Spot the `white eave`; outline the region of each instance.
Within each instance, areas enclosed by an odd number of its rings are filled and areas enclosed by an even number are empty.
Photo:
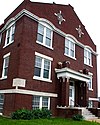
[[[82,81],[87,82],[89,82],[89,79],[92,78],[88,75],[86,75],[71,69],[66,67],[66,68],[59,69],[55,69],[56,74],[57,72],[57,76],[58,80],[60,77],[65,78],[71,78]]]

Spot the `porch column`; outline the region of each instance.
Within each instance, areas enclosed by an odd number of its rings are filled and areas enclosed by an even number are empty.
[[[61,98],[61,105],[64,106],[68,107],[69,105],[69,78],[63,78],[62,85]]]

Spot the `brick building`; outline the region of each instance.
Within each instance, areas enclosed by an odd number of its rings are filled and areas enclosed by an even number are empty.
[[[54,116],[58,116],[59,114],[58,108],[75,107],[98,107],[97,88],[97,60],[96,47],[85,28],[86,27],[82,24],[71,5],[60,5],[53,3],[54,4],[32,2],[29,0],[25,0],[4,20],[4,24],[0,25],[0,113],[3,113],[5,115],[10,115],[10,113],[20,108],[32,109],[41,108],[46,108],[51,110]]]

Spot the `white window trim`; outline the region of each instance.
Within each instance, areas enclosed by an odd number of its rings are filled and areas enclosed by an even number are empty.
[[[47,27],[48,28],[51,30],[51,46],[49,46],[45,45],[45,39],[44,39],[46,35],[46,31],[45,34],[43,37],[43,43],[42,43],[37,40],[36,39],[36,43],[37,43],[43,46],[52,50],[53,50],[52,46],[53,36],[53,30],[48,24],[41,22],[38,23],[42,25],[43,25],[45,29],[44,29],[45,31]],[[37,31],[37,33],[38,33],[38,32]]]
[[[8,53],[7,54],[3,56],[3,65],[2,74],[2,78],[1,76],[0,80],[4,79],[7,79],[7,76],[4,76],[4,59],[9,56],[10,56],[10,52]]]
[[[93,79],[91,75],[90,81],[91,79],[91,88],[87,88],[91,91],[93,91],[93,87],[92,83]],[[88,86],[89,86],[89,85],[88,84]]]
[[[93,73],[91,72],[89,72],[89,74],[91,82],[91,87],[90,89],[88,84],[88,90],[93,91],[93,83],[92,85],[93,81]]]
[[[73,59],[76,60],[75,55],[75,41],[71,38],[66,37],[65,39],[65,43],[67,39],[71,41],[73,44],[74,42],[74,57],[70,56],[70,53],[68,56],[65,52],[65,49],[64,51],[64,55]]]
[[[6,34],[5,43],[3,47],[4,48],[8,46],[14,42],[14,40],[11,40],[11,37],[12,33],[11,35],[12,31],[12,27],[15,26],[15,22],[12,23],[8,26],[6,30]],[[11,28],[10,31],[10,39],[8,45],[7,42],[8,30],[10,28]]]
[[[90,62],[91,60],[90,64],[86,63],[85,62],[84,60],[84,64],[88,66],[93,67],[92,64],[92,53],[90,49],[86,48],[84,48],[84,52],[86,49],[86,51],[91,53]],[[88,57],[89,56],[85,57],[88,58]],[[84,54],[84,56],[85,56],[85,55]]]
[[[44,77],[33,76],[33,79],[47,82],[52,82],[51,77],[51,62],[50,63],[50,70],[48,71],[50,71],[49,75],[49,79],[43,78]],[[35,56],[38,56],[43,58],[44,59],[48,59],[50,61],[53,61],[53,58],[50,57],[39,53],[37,52],[35,52]],[[43,63],[42,62],[42,64],[43,64]]]

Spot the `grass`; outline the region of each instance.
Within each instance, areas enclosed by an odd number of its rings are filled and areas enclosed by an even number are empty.
[[[93,122],[83,121],[74,121],[70,119],[55,118],[47,119],[40,119],[26,120],[13,120],[9,118],[0,117],[0,125],[100,125],[100,123]]]

